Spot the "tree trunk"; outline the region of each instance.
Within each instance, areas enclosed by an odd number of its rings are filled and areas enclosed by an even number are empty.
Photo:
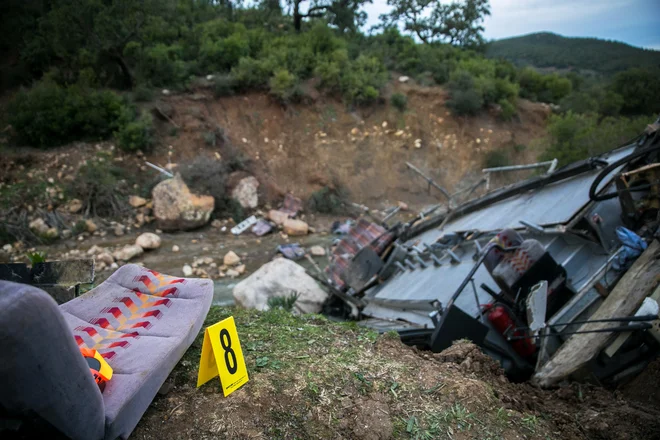
[[[301,31],[302,21],[303,16],[301,15],[299,10],[300,0],[295,0],[294,3],[293,17],[294,19],[294,28],[296,32],[300,32]]]
[[[125,61],[122,56],[118,55],[113,56],[113,57],[121,69],[125,84],[128,88],[132,88],[134,83],[134,78],[132,73],[129,67]]]

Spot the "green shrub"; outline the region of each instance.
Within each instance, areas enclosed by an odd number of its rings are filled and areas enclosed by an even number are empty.
[[[232,75],[235,79],[238,86],[245,89],[256,88],[266,85],[272,73],[268,66],[263,61],[250,58],[241,58],[237,66],[232,69]]]
[[[270,310],[279,308],[289,312],[293,310],[294,306],[300,295],[298,292],[292,291],[289,295],[277,296],[270,297],[267,302],[269,309]]]
[[[447,107],[452,110],[453,113],[460,116],[465,115],[476,115],[483,106],[483,99],[476,89],[470,90],[456,90],[451,93],[451,98],[447,103]]]
[[[347,197],[345,193],[342,189],[331,188],[326,186],[312,193],[308,203],[311,211],[327,214],[337,214],[342,213],[345,209],[345,204]]]
[[[300,94],[299,90],[298,79],[286,69],[277,70],[274,75],[269,81],[270,93],[281,102],[286,103],[294,100]]]
[[[354,61],[349,63],[342,73],[340,84],[341,91],[346,101],[351,104],[366,104],[374,102],[380,95],[380,90],[386,82],[388,76],[384,66],[381,61],[376,58],[361,55]]]
[[[230,96],[234,94],[236,86],[236,82],[232,75],[218,75],[213,78],[214,89],[214,93],[215,97],[221,97]]]
[[[400,111],[403,112],[406,110],[407,106],[407,97],[404,95],[400,93],[396,93],[391,96],[390,101],[392,105]]]
[[[95,90],[75,85],[64,87],[47,78],[29,89],[20,91],[10,103],[8,109],[8,120],[23,141],[35,147],[46,148],[77,140],[107,138],[118,126],[120,117],[127,104],[115,93],[105,90]]]
[[[507,155],[504,151],[498,150],[494,150],[487,153],[484,160],[484,168],[495,168],[502,167],[510,165],[509,159]]]
[[[88,160],[78,171],[75,175],[75,179],[67,186],[66,191],[70,198],[76,198],[83,201],[83,212],[89,212],[92,216],[111,217],[117,217],[125,211],[127,205],[125,199],[130,187],[130,176],[122,168],[115,166],[110,162],[111,158],[110,154],[100,154],[96,157]]]
[[[153,46],[144,48],[136,56],[140,57],[136,60],[138,67],[138,75],[143,81],[147,81],[156,86],[178,85],[183,83],[188,78],[188,66],[182,59],[182,48],[178,45],[168,45],[160,43]]]
[[[138,84],[134,89],[132,94],[134,101],[139,102],[148,102],[153,100],[154,95],[153,90],[149,87],[143,84]]]
[[[119,127],[115,133],[115,137],[119,147],[125,151],[148,151],[153,146],[154,140],[153,118],[148,113],[143,112],[138,119],[134,120],[129,119]]]
[[[595,114],[577,114],[570,111],[562,115],[551,115],[548,126],[548,136],[542,141],[545,149],[540,160],[551,160],[555,158],[559,160],[560,166],[608,151],[631,139],[641,133],[648,122],[654,119],[650,116],[641,116],[633,118],[621,117],[611,117],[601,118]]]
[[[517,110],[515,105],[510,102],[510,101],[505,99],[501,99],[498,103],[501,108],[501,111],[499,115],[500,119],[504,121],[510,121],[517,114]]]
[[[249,41],[247,35],[236,33],[222,39],[214,40],[209,37],[206,38],[201,45],[199,55],[202,67],[210,71],[229,71],[233,66],[237,65],[240,59],[249,55],[250,51]]]

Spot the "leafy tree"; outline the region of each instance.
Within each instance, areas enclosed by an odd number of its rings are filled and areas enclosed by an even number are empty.
[[[365,12],[360,10],[363,5],[372,2],[372,0],[317,0],[304,12],[300,6],[308,0],[287,0],[292,7],[292,11],[294,23],[294,28],[297,32],[301,32],[303,19],[308,18],[325,18],[331,24],[336,26],[342,34],[347,31],[355,31],[365,22],[367,17]]]
[[[381,16],[381,20],[387,24],[393,24],[402,23],[405,30],[416,35],[423,43],[444,42],[458,46],[470,48],[477,48],[483,45],[484,41],[482,34],[484,28],[481,24],[486,16],[490,15],[490,6],[488,0],[464,0],[445,3],[440,0],[388,0],[388,5],[393,8],[390,13]]]
[[[615,75],[612,86],[612,90],[622,96],[623,100],[622,111],[628,114],[645,114],[654,113],[656,114],[660,112],[660,82],[658,78],[660,75],[660,69],[650,70],[651,69],[633,68]]]

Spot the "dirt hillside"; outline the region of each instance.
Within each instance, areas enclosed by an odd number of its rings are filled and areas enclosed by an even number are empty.
[[[196,92],[162,98],[162,104],[167,108],[173,122],[181,127],[176,136],[166,136],[161,144],[173,146],[172,162],[185,161],[205,151],[211,154],[222,149],[208,144],[207,140],[215,130],[220,129],[232,145],[251,159],[251,167],[264,186],[264,193],[270,201],[288,190],[304,198],[325,185],[342,184],[349,192],[352,200],[376,207],[390,205],[400,199],[415,205],[433,201],[438,194],[428,197],[426,183],[405,166],[406,161],[413,163],[451,191],[461,183],[475,182],[479,177],[486,153],[495,150],[503,150],[514,164],[534,161],[537,152],[529,148],[516,148],[542,136],[548,112],[547,106],[522,100],[519,105],[519,117],[511,122],[502,122],[494,115],[486,113],[476,117],[466,118],[452,116],[445,106],[447,95],[442,88],[391,83],[389,93],[404,93],[408,99],[407,110],[403,113],[386,103],[366,109],[348,110],[343,103],[323,98],[311,103],[283,106],[265,94],[253,94],[215,99],[209,89],[199,88]],[[153,160],[168,161],[156,151]],[[168,133],[167,128],[162,126],[160,133]]]

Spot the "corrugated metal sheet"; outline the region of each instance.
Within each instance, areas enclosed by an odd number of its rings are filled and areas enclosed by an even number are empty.
[[[521,228],[520,219],[543,226],[548,226],[566,223],[582,208],[589,202],[589,188],[600,171],[599,169],[534,190],[514,196],[449,222],[445,227],[445,231],[464,231],[469,230],[494,231],[509,228]],[[609,157],[603,157],[609,164],[632,153],[634,147],[629,147],[612,153]],[[617,173],[618,169],[611,172],[605,183]]]

